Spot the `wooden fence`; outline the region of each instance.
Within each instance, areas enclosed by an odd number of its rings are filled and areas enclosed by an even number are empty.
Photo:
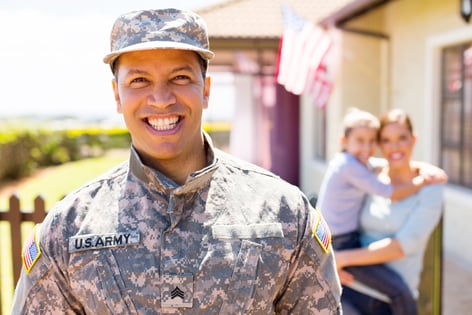
[[[0,222],[8,221],[10,228],[11,251],[13,274],[13,280],[16,285],[20,275],[22,266],[21,256],[22,246],[23,244],[21,234],[21,226],[22,222],[31,222],[38,223],[42,222],[46,215],[45,202],[41,196],[36,197],[34,201],[34,208],[32,212],[25,212],[20,209],[20,200],[16,195],[12,195],[9,199],[9,209],[6,211],[0,211]],[[2,290],[0,290],[0,315],[2,312]],[[0,276],[0,284],[3,282]]]
[[[442,311],[442,294],[443,254],[443,234],[442,230],[443,224],[442,219],[430,238],[425,255],[423,272],[421,276],[420,295],[418,302],[419,310],[419,315],[441,315]],[[21,231],[21,226],[22,222],[30,222],[41,223],[46,215],[45,202],[41,196],[36,197],[34,201],[34,208],[32,212],[25,212],[20,209],[20,200],[16,195],[12,195],[9,200],[9,209],[6,211],[0,211],[0,222],[8,221],[10,226],[12,253],[13,280],[16,285],[20,275],[22,266],[21,257],[22,244]],[[0,314],[2,314],[2,290],[0,290]],[[3,282],[0,276],[0,284]]]

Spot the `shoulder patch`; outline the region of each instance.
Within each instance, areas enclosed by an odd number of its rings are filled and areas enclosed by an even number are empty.
[[[22,260],[26,273],[30,272],[34,265],[41,255],[41,250],[39,246],[39,242],[37,234],[37,229],[38,225],[36,225],[28,238],[25,242],[23,246],[22,255]]]
[[[331,233],[329,228],[326,222],[319,211],[317,209],[316,212],[317,218],[315,219],[315,223],[313,231],[313,235],[326,253],[328,252],[330,244],[331,244]]]

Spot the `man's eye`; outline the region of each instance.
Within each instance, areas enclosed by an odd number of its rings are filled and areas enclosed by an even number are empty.
[[[135,78],[131,80],[131,83],[135,83],[146,82],[146,80],[144,78],[140,77],[139,78]]]
[[[139,88],[147,86],[147,85],[149,82],[146,78],[140,77],[136,77],[138,78],[131,79],[129,85],[132,88]]]
[[[183,83],[189,81],[190,79],[190,77],[186,75],[179,75],[175,77],[174,76],[174,81],[179,83]]]

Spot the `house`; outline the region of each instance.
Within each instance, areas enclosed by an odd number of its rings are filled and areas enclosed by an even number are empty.
[[[233,153],[273,171],[299,187],[308,195],[317,193],[329,160],[339,149],[339,137],[342,118],[348,108],[355,106],[378,115],[393,107],[403,108],[410,114],[418,139],[413,159],[427,161],[446,169],[450,179],[445,191],[443,243],[447,256],[465,266],[472,266],[472,248],[466,244],[471,235],[469,226],[472,221],[472,132],[469,122],[472,118],[472,25],[467,22],[470,15],[470,0],[336,0],[324,1],[302,0],[231,0],[198,11],[208,23],[212,49],[217,53],[210,65],[210,72],[230,72],[235,86],[235,119],[233,123],[232,138]],[[318,108],[313,98],[305,94],[298,96],[286,92],[274,79],[279,41],[283,31],[281,3],[286,3],[306,19],[324,28],[330,35],[334,43],[330,55],[329,71],[333,75],[334,89],[326,107]]]
[[[281,7],[282,3],[287,3],[299,12],[304,12],[306,18],[314,23],[342,8],[353,0],[312,1],[308,0],[231,0],[196,11],[207,21],[211,48],[217,54],[210,64],[209,73],[232,73],[234,87],[234,118],[231,135],[231,149],[232,153],[272,171],[295,185],[299,185],[300,163],[300,143],[299,139],[300,113],[299,97],[288,92],[274,81],[280,37],[284,30]],[[213,104],[210,96],[210,106],[225,106],[225,104]],[[213,85],[218,84],[218,80],[214,80]]]
[[[468,12],[461,13],[461,4],[470,0],[404,0],[400,1],[378,0],[285,1],[279,0],[231,0],[198,11],[208,23],[211,45],[216,54],[209,71],[234,73],[235,117],[232,134],[233,153],[273,171],[299,187],[309,195],[318,191],[329,159],[339,150],[340,122],[346,110],[354,106],[379,114],[393,107],[405,108],[413,120],[418,139],[413,158],[437,164],[446,170],[450,179],[445,196],[444,235],[446,252],[466,264],[472,264],[472,249],[467,244],[469,232],[468,226],[472,219],[472,130],[469,122],[472,118],[472,26],[466,20]],[[334,76],[334,89],[326,108],[318,108],[309,95],[295,96],[273,82],[280,36],[283,32],[281,3],[286,3],[306,19],[325,28],[334,42],[330,58],[331,70]]]
[[[353,105],[378,115],[393,107],[405,108],[413,120],[418,139],[413,158],[439,165],[447,171],[450,181],[446,188],[444,227],[446,252],[466,264],[472,265],[472,248],[467,246],[468,225],[472,220],[472,118],[472,27],[461,15],[461,0],[409,0],[395,1],[381,0],[291,1],[269,0],[231,0],[198,11],[208,23],[212,49],[217,53],[210,66],[210,71],[226,71],[234,74],[235,94],[235,116],[232,135],[233,151],[245,158],[273,171],[301,188],[307,194],[317,193],[328,161],[339,150],[338,139],[340,122],[346,110]],[[327,106],[319,109],[308,95],[297,96],[286,92],[283,87],[274,83],[274,78],[279,40],[283,30],[281,3],[286,3],[306,19],[325,28],[330,34],[334,42],[331,63],[334,69],[334,89]]]
[[[354,106],[380,114],[393,107],[403,108],[410,114],[418,137],[413,159],[427,161],[440,166],[448,172],[449,180],[445,193],[444,216],[444,248],[448,256],[470,266],[472,262],[472,248],[467,244],[471,234],[469,226],[472,219],[472,80],[472,25],[467,22],[467,12],[461,13],[460,3],[468,1],[470,18],[470,1],[419,0],[386,1],[370,0],[357,0],[333,14],[324,17],[319,24],[329,29],[334,39],[336,72],[335,87],[328,106],[322,111],[316,109],[307,98],[301,98],[301,150],[300,187],[305,191],[318,191],[327,161],[338,149],[339,125],[347,108]],[[326,128],[314,125],[312,121],[326,121]],[[318,148],[325,148],[326,152],[320,152]],[[315,138],[313,134],[324,134]]]

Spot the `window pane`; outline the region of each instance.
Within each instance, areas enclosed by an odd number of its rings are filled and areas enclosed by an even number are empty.
[[[444,65],[443,88],[443,98],[447,99],[454,98],[459,98],[462,85],[462,55],[460,47],[455,47],[451,48],[444,49]]]
[[[442,140],[443,144],[447,144],[448,146],[453,145],[459,146],[461,137],[461,126],[460,122],[461,112],[461,104],[460,100],[456,100],[445,101],[443,104],[443,124],[442,126],[443,130],[442,135],[443,139]]]
[[[313,121],[314,125],[314,142],[315,140],[314,149],[314,159],[326,160],[326,109],[317,107],[314,112],[315,113]]]
[[[449,182],[459,184],[460,182],[460,156],[458,150],[450,149],[444,149],[443,147],[442,158],[442,167],[449,177]]]
[[[466,185],[464,186],[472,187],[472,150],[469,148],[463,152],[462,180],[463,180],[462,184]]]
[[[467,48],[464,52],[463,56],[464,58],[465,75],[466,79],[471,79],[472,77],[472,44],[467,47]]]
[[[443,124],[442,141],[449,146],[454,145],[460,146],[461,135],[460,131],[461,127],[460,121],[461,117],[461,105],[460,93],[462,85],[461,74],[461,51],[459,47],[453,47],[445,50],[444,57],[444,65],[443,98]]]
[[[464,110],[463,133],[462,171],[463,184],[469,187],[472,187],[472,45],[470,45],[464,50],[463,57],[464,70],[463,99]]]

